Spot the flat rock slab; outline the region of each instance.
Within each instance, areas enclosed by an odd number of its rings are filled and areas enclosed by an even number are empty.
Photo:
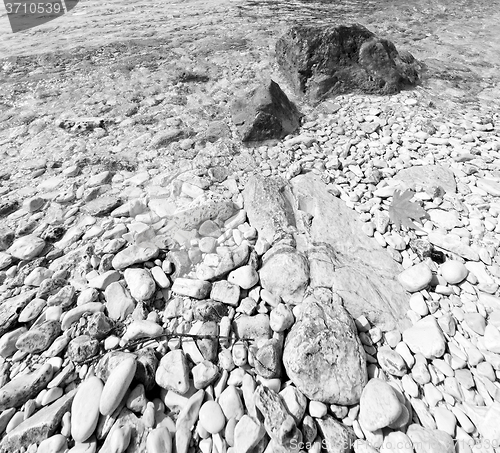
[[[428,165],[424,166],[415,166],[401,170],[393,178],[404,182],[410,186],[414,184],[419,185],[425,188],[440,186],[449,194],[456,193],[456,183],[454,174],[448,167],[441,165]]]
[[[76,393],[76,389],[63,396],[50,405],[43,408],[20,424],[5,437],[0,445],[0,453],[10,453],[19,449],[22,447],[26,448],[33,443],[37,444],[51,436],[59,425],[63,416],[70,408],[74,397]]]
[[[277,240],[296,226],[294,212],[292,204],[293,198],[287,185],[286,181],[280,178],[267,178],[257,175],[249,179],[243,191],[244,204],[250,224],[257,229],[259,238],[265,239],[271,245]]]
[[[102,196],[104,197],[99,197],[87,203],[82,208],[83,211],[91,215],[96,216],[103,216],[108,214],[116,208],[122,203],[119,197],[113,196]]]
[[[309,224],[299,225],[299,230],[305,234],[307,250],[314,246],[309,256],[310,260],[310,280],[317,285],[331,287],[341,296],[345,307],[354,319],[364,314],[371,323],[387,330],[391,330],[398,327],[402,330],[409,326],[406,313],[409,308],[409,296],[395,277],[404,270],[373,238],[369,238],[362,230],[362,224],[357,213],[346,206],[344,202],[329,193],[324,183],[316,176],[310,174],[297,176],[291,180],[292,190],[298,209],[296,216],[306,213],[313,218]]]
[[[311,101],[318,101],[328,96],[357,91],[368,93],[388,94],[398,92],[403,86],[415,84],[418,79],[417,64],[414,58],[407,51],[401,56],[390,41],[376,37],[371,31],[358,24],[347,26],[316,26],[294,25],[276,42],[276,53],[277,61],[282,73],[297,94],[305,94]]]

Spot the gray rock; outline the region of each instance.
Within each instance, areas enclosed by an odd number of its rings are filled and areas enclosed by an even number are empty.
[[[32,444],[37,444],[54,434],[60,425],[63,415],[70,410],[71,404],[76,393],[76,389],[58,399],[53,403],[42,408],[32,416],[25,420],[5,436],[0,446],[0,453],[10,453],[15,451],[19,451],[22,447],[26,448]]]
[[[232,325],[233,331],[236,334],[237,338],[246,339],[255,339],[262,338],[269,339],[271,336],[271,331],[268,314],[259,314],[254,316],[247,316],[243,315],[235,318]]]
[[[17,349],[30,353],[40,353],[46,351],[54,341],[61,333],[61,325],[59,321],[49,320],[37,326],[33,326],[29,331],[20,336],[16,343]]]
[[[21,312],[35,296],[37,290],[31,290],[4,300],[0,302],[0,337],[13,328],[14,327],[18,319]]]
[[[271,438],[281,446],[291,451],[299,450],[297,449],[302,440],[302,434],[291,415],[288,411],[284,402],[280,395],[267,387],[260,385],[256,389],[254,395],[255,404],[262,414],[264,418],[264,424],[266,431]]]
[[[356,437],[352,429],[337,421],[331,415],[327,415],[317,420],[318,427],[322,438],[322,443],[327,453],[350,453]]]
[[[178,209],[173,213],[173,221],[181,230],[191,230],[196,228],[203,222],[207,220],[217,220],[224,221],[231,217],[236,210],[233,203],[222,200],[218,201],[210,200],[205,200],[195,205],[190,205],[186,207]]]
[[[156,290],[156,284],[149,270],[148,269],[134,268],[129,268],[124,271],[124,278],[130,291],[130,293],[135,300],[140,301],[145,301],[150,299],[154,294]]]
[[[39,255],[44,249],[46,244],[44,240],[40,238],[35,235],[29,235],[23,236],[15,240],[13,244],[7,249],[7,253],[20,260],[31,260]]]
[[[71,340],[68,345],[67,352],[68,357],[73,361],[78,363],[86,360],[96,355],[99,351],[99,340],[94,339],[87,335],[81,335]]]
[[[134,264],[142,263],[153,259],[157,257],[159,253],[159,248],[155,244],[147,242],[143,242],[139,244],[133,244],[117,253],[111,262],[114,269],[121,270],[131,266]]]
[[[37,395],[41,390],[45,389],[52,378],[53,372],[50,364],[46,364],[36,371],[26,374],[17,375],[14,379],[4,385],[0,389],[0,411],[13,407],[19,407],[31,398]]]
[[[7,249],[11,246],[14,241],[15,236],[14,231],[10,230],[9,228],[5,227],[1,226],[3,227],[0,227],[0,250],[3,250],[2,251]]]
[[[291,232],[295,224],[294,212],[292,207],[293,197],[285,181],[280,178],[266,178],[256,174],[249,179],[243,191],[244,204],[250,224],[257,229],[259,239],[264,239],[271,245],[285,234]]]
[[[130,430],[130,441],[126,450],[129,453],[147,452],[146,445],[147,436],[149,433],[144,422],[143,417],[139,418],[132,412],[126,408],[123,408],[116,420],[99,451],[101,453],[114,453],[116,450],[111,441],[113,437],[112,434],[114,430],[123,429]]]
[[[296,304],[301,303],[309,282],[309,264],[307,259],[303,254],[299,253],[293,249],[278,250],[275,254],[271,248],[268,252],[270,256],[264,263],[259,272],[260,279],[262,287],[276,296],[280,296],[286,303]]]
[[[350,316],[342,306],[338,295],[333,303],[326,304],[317,300],[313,295],[303,301],[301,308],[301,314],[286,337],[283,355],[283,361],[287,374],[299,390],[312,400],[333,404],[350,405],[358,403],[363,389],[367,382],[367,376],[365,354],[354,323]]]
[[[305,253],[312,246],[320,246],[320,255],[310,256],[310,274],[311,286],[323,286],[334,289],[341,297],[345,307],[354,319],[364,314],[371,323],[385,330],[392,330],[397,327],[404,329],[410,325],[405,315],[409,308],[409,296],[395,278],[403,269],[373,238],[369,238],[362,230],[362,224],[356,212],[346,206],[344,202],[329,193],[324,183],[315,174],[298,175],[291,180],[292,189],[297,208],[295,212],[296,224],[305,238],[297,242],[300,251],[300,243]],[[312,218],[310,224],[301,220],[305,213]]]
[[[113,196],[103,196],[95,199],[85,204],[81,209],[88,214],[95,216],[103,216],[108,214],[116,208],[121,205],[121,201],[119,197]]]
[[[112,282],[106,289],[104,293],[106,303],[106,307],[108,314],[111,319],[121,321],[125,320],[128,315],[132,313],[135,307],[135,303],[128,289],[120,282]]]
[[[92,315],[88,318],[87,325],[87,331],[90,336],[98,340],[103,340],[111,331],[114,327],[112,320],[105,315],[105,314],[101,312],[97,312]]]
[[[400,170],[393,178],[405,182],[409,187],[416,184],[427,189],[432,187],[441,186],[447,193],[452,194],[456,192],[456,185],[454,173],[451,169],[443,165],[427,165],[423,166],[413,166]]]
[[[416,453],[455,453],[455,448],[454,441],[450,435],[443,431],[424,428],[417,424],[413,424],[408,427],[406,434],[411,440]]]
[[[276,44],[277,61],[282,73],[298,95],[304,94],[312,101],[317,101],[329,96],[355,91],[360,91],[368,93],[388,94],[397,92],[405,86],[414,84],[418,81],[417,63],[410,53],[399,54],[392,42],[377,37],[366,28],[358,24],[347,26],[327,26],[295,25],[288,29],[283,36],[279,38]]]
[[[280,377],[281,375],[282,349],[283,351],[282,342],[274,338],[272,338],[263,344],[258,350],[256,356],[255,354],[254,363],[255,371],[261,376],[266,379],[270,379]]]
[[[155,375],[159,364],[159,360],[156,355],[154,349],[150,348],[140,348],[135,354],[137,357],[137,366],[135,375],[134,380],[144,385],[146,391],[152,390],[156,384],[155,379]]]
[[[300,123],[300,114],[294,104],[290,102],[277,83],[271,80],[255,89],[250,93],[236,100],[233,104],[231,110],[233,121],[237,128],[242,141],[255,141],[271,139],[279,139],[291,133],[299,127]]]

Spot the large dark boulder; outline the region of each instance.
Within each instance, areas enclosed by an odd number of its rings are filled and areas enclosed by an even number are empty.
[[[377,94],[389,94],[397,92],[403,87],[415,84],[418,80],[418,64],[412,55],[407,52],[398,53],[393,43],[385,39],[380,39],[363,26],[356,24],[348,26],[292,26],[276,43],[276,53],[277,61],[284,76],[298,95],[305,95],[311,101],[319,101],[329,96],[356,91]]]
[[[242,141],[259,141],[271,139],[280,139],[289,134],[298,128],[300,124],[300,114],[296,107],[287,97],[276,82],[272,81],[262,85],[255,89],[248,95],[240,98],[235,101],[232,106],[232,118],[237,128]]]

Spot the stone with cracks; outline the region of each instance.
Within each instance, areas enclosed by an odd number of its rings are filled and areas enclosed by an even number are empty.
[[[287,374],[299,390],[310,399],[330,404],[351,405],[358,403],[363,389],[367,382],[366,360],[363,348],[358,336],[355,325],[348,313],[342,306],[338,295],[335,301],[326,304],[310,295],[301,305],[301,314],[286,337],[283,355],[283,361]]]
[[[409,308],[409,296],[401,285],[395,278],[403,269],[374,239],[366,236],[362,230],[362,224],[356,212],[346,206],[344,202],[332,195],[318,177],[310,174],[294,177],[291,183],[296,208],[295,215],[300,235],[297,240],[298,248],[308,252],[310,265],[310,276],[311,286],[332,288],[341,296],[344,306],[354,319],[364,315],[370,322],[383,330],[404,329],[409,325],[406,314]],[[305,215],[311,219],[310,223],[301,220]],[[312,245],[318,248],[311,249]]]
[[[0,453],[8,453],[16,451],[22,447],[26,448],[33,443],[39,443],[53,434],[60,425],[63,416],[70,408],[77,390],[73,390],[60,398],[50,405],[44,407],[20,424],[6,435],[0,445]]]
[[[406,52],[400,54],[392,42],[379,38],[373,33],[358,23],[347,26],[321,26],[293,25],[276,43],[277,61],[283,75],[298,95],[304,94],[312,101],[319,101],[329,96],[356,91],[368,93],[387,94],[395,93],[406,86],[415,84],[418,80],[418,64],[410,53]]]
[[[255,141],[271,139],[280,139],[296,130],[300,123],[300,114],[295,106],[287,97],[276,82],[271,80],[255,89],[250,94],[240,98],[235,101],[232,106],[232,118],[243,141]]]

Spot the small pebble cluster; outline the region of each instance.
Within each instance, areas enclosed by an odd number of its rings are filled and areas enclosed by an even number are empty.
[[[222,179],[211,169],[188,166],[180,170],[94,171],[70,161],[59,169],[42,164],[29,170],[29,177],[38,177],[36,187],[2,188],[0,243],[0,410],[1,451],[75,453],[141,451],[150,453],[295,451],[364,452],[454,452],[472,452],[491,451],[500,438],[500,317],[498,237],[500,174],[495,161],[499,156],[500,140],[492,117],[463,116],[446,122],[415,93],[404,93],[383,99],[352,95],[323,103],[306,117],[299,135],[285,138],[281,143],[247,149],[264,177],[279,175],[287,179],[308,172],[319,176],[333,194],[359,213],[363,233],[372,238],[374,248],[384,248],[401,269],[394,277],[410,295],[405,329],[383,330],[363,316],[354,319],[352,349],[359,352],[362,387],[353,395],[340,391],[336,403],[308,397],[299,380],[287,375],[291,360],[282,357],[284,345],[294,328],[307,321],[305,309],[317,302],[288,294],[276,277],[289,271],[282,263],[270,270],[261,265],[277,247],[291,246],[266,240],[249,218],[242,191],[249,176],[242,169]],[[429,216],[417,230],[396,231],[387,213],[395,190],[415,189],[414,202],[421,203]],[[297,286],[302,276],[297,272],[288,284]],[[336,301],[332,293],[313,296]]]

